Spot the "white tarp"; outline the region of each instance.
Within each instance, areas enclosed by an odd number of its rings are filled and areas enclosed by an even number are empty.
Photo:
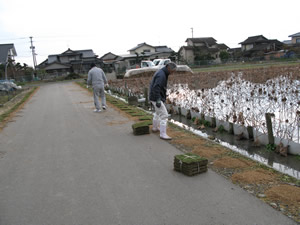
[[[134,69],[128,70],[124,76],[124,77],[128,77],[127,78],[132,76],[147,72],[155,72],[162,67],[155,67],[149,67]],[[177,65],[177,67],[176,71],[179,72],[188,72],[193,73],[191,69],[189,69],[191,68],[185,65]]]
[[[10,91],[19,89],[23,88],[21,86],[17,86],[14,82],[10,81],[0,81],[0,91]]]

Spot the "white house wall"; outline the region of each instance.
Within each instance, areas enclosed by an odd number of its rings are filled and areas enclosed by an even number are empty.
[[[194,54],[192,50],[187,50],[183,48],[181,52],[181,56],[186,62],[190,63],[194,63]]]
[[[146,51],[149,50],[150,50],[150,52],[154,53],[155,52],[155,48],[148,46],[142,46],[133,51],[130,51],[130,54],[135,54],[135,52],[139,54],[140,54],[146,50]]]

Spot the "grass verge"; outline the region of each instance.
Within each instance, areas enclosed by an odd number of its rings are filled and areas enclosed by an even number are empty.
[[[25,103],[37,89],[39,87],[34,87],[32,90],[25,94],[25,95],[22,100],[17,103],[11,108],[7,110],[7,111],[0,115],[0,123],[4,122],[6,119],[7,118],[13,113],[19,109],[19,107]]]

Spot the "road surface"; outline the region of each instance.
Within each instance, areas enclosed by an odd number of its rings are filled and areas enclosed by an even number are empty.
[[[224,178],[210,170],[206,173],[193,177],[187,177],[173,170],[173,156],[182,152],[155,135],[133,136],[131,126],[132,122],[111,108],[101,113],[95,113],[91,94],[73,83],[57,83],[42,86],[25,106],[0,134],[0,225],[112,225],[116,224],[129,225],[223,225],[292,225],[296,223]]]

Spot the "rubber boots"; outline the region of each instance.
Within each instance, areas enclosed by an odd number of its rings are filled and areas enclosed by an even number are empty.
[[[153,119],[152,126],[152,132],[158,132],[160,130],[159,127],[159,120]]]
[[[160,124],[160,138],[166,140],[171,140],[172,138],[168,136],[166,132],[167,130],[167,121],[161,121]]]

